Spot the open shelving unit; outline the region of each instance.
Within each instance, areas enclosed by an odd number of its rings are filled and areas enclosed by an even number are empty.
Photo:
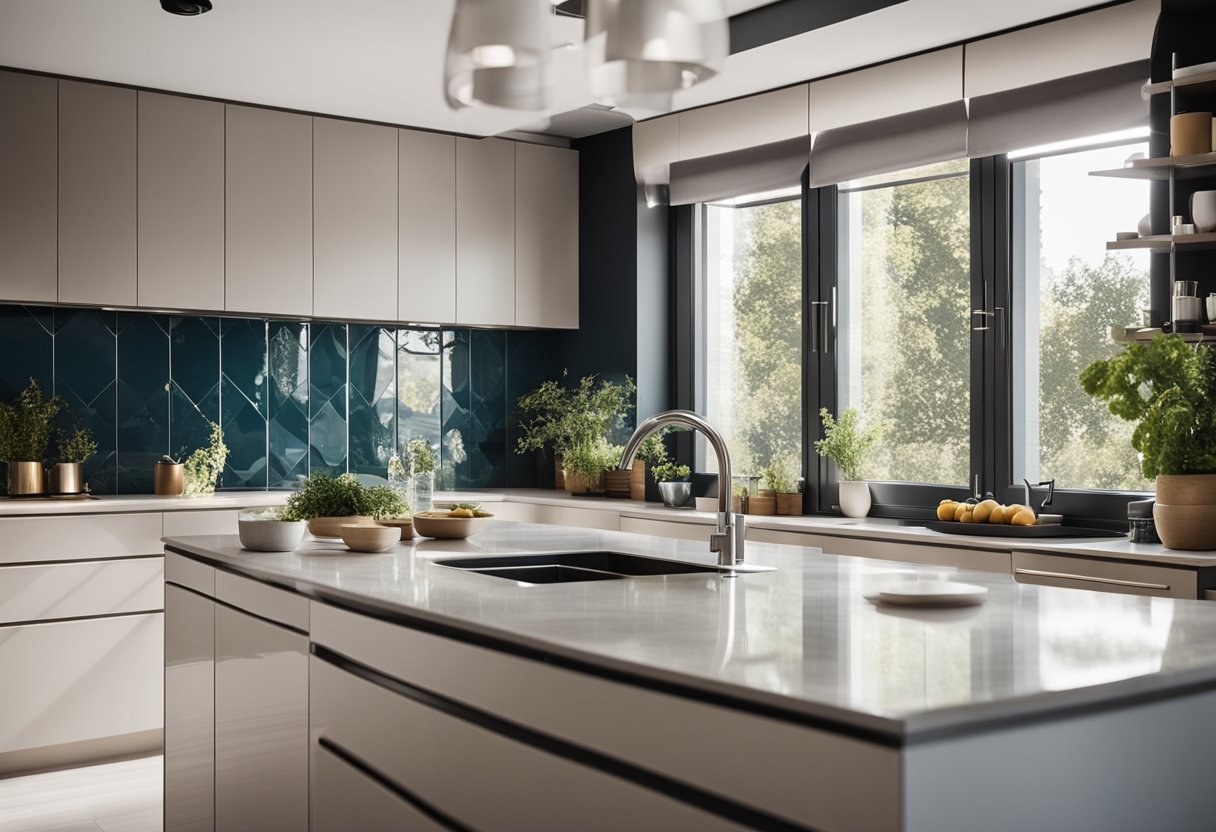
[[[1145,84],[1142,88],[1142,93],[1146,97],[1159,94],[1179,92],[1198,93],[1216,92],[1216,69],[1161,82]]]
[[[1216,248],[1216,232],[1210,232],[1185,235],[1156,235],[1127,240],[1108,241],[1105,248],[1109,251],[1126,250],[1147,250],[1157,253],[1169,253],[1187,249],[1199,250]]]
[[[1198,178],[1211,175],[1216,167],[1216,152],[1184,156],[1140,159],[1132,161],[1122,168],[1094,171],[1089,172],[1091,176],[1144,180],[1168,181],[1172,176],[1176,179]]]

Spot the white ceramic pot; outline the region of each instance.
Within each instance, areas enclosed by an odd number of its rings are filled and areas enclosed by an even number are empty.
[[[1216,190],[1203,190],[1192,193],[1190,206],[1192,219],[1197,231],[1201,233],[1205,233],[1216,229]]]
[[[848,517],[860,518],[867,516],[872,505],[872,501],[868,481],[840,481],[839,486],[839,502],[842,513]]]
[[[288,552],[298,547],[302,540],[306,524],[302,521],[283,521],[249,518],[238,518],[239,538],[243,547],[248,550],[267,552]]]

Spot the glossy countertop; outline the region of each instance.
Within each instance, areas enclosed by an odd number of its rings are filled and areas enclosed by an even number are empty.
[[[218,491],[210,495],[190,496],[120,495],[95,496],[85,499],[36,498],[0,498],[0,517],[41,516],[62,516],[69,515],[238,509],[279,505],[284,504],[290,492],[283,491],[252,491]]]
[[[419,540],[378,555],[352,555],[339,543],[310,541],[293,553],[251,553],[232,536],[167,539],[169,549],[323,601],[392,618],[436,624],[596,667],[685,686],[856,732],[870,732],[907,742],[1019,720],[1055,717],[1072,709],[1119,705],[1146,697],[1169,697],[1216,684],[1216,604],[1023,585],[1004,575],[822,554],[818,549],[749,542],[748,565],[774,568],[730,578],[699,574],[555,585],[526,585],[438,565],[437,558],[545,551],[611,550],[713,564],[704,543],[630,534],[519,523],[487,522],[483,531],[464,541]],[[921,610],[876,605],[864,597],[891,581],[949,578],[989,587],[988,601],[977,607]]]

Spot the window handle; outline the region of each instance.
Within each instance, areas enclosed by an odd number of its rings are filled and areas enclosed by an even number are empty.
[[[811,327],[810,338],[811,353],[819,353],[818,335],[817,334],[819,321],[820,307],[826,307],[829,301],[811,301],[810,323]],[[824,352],[827,353],[827,337],[826,330],[823,337],[824,343]],[[824,320],[823,327],[826,328],[826,314]]]

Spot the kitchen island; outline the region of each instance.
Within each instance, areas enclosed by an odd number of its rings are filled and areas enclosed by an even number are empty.
[[[713,558],[700,542],[518,523],[498,523],[466,541],[420,541],[381,555],[350,555],[339,543],[309,542],[292,554],[244,552],[234,536],[166,539],[166,828],[359,829],[715,829],[932,830],[1209,828],[1206,790],[1216,724],[1216,607],[1208,604],[1021,585],[1004,575],[822,554],[818,549],[750,543],[747,565],[759,568],[729,579],[710,572],[535,585],[446,566],[441,561],[542,552],[610,551],[712,566]],[[877,606],[864,597],[891,581],[944,576],[988,587],[988,601],[979,607],[923,610]]]

